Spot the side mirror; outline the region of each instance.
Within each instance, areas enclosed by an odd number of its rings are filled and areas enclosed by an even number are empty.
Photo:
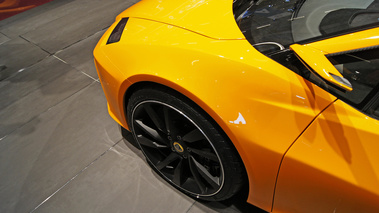
[[[304,45],[294,44],[290,46],[291,50],[295,52],[297,57],[310,69],[310,71],[319,76],[326,81],[339,88],[345,91],[352,91],[353,89],[351,83],[341,75],[341,74],[333,65],[327,58],[324,53],[320,50]]]

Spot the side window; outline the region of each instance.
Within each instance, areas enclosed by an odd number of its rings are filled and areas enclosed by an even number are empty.
[[[379,93],[377,93],[372,102],[373,104],[370,105],[370,103],[367,107],[367,110],[366,110],[369,114],[378,119],[379,119]]]
[[[379,118],[379,104],[378,104],[373,108],[372,113],[373,115]]]
[[[358,31],[373,28],[379,26],[379,22],[378,18],[379,12],[379,0],[233,0],[233,9],[236,22],[241,31],[249,42],[260,52],[268,56],[283,50],[292,44],[297,43],[309,43],[314,41]]]
[[[378,88],[379,78],[379,48],[364,50],[360,51],[348,52],[340,54],[327,55],[327,57],[337,69],[341,73],[345,79],[349,81],[353,88],[352,92],[342,92],[338,90],[330,90],[342,99],[356,106],[364,104],[370,99],[370,96],[374,96]]]

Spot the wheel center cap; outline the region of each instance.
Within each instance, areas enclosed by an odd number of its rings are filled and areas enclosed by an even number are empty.
[[[173,145],[175,149],[178,153],[182,153],[184,150],[184,149],[178,142],[174,142]]]

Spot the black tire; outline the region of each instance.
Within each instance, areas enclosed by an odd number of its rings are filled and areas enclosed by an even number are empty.
[[[224,200],[229,198],[238,192],[244,182],[245,175],[243,166],[237,152],[229,140],[218,126],[214,124],[214,121],[199,108],[185,98],[170,90],[162,89],[146,88],[137,91],[132,94],[127,105],[127,112],[128,122],[134,137],[152,168],[169,183],[181,191],[195,198],[211,201],[217,201]]]

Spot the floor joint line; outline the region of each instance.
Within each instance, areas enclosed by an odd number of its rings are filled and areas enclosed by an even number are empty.
[[[117,142],[110,147],[104,152],[94,160],[91,162],[80,171],[64,184],[53,193],[49,196],[32,210],[32,211],[29,212],[32,213],[35,211],[45,203],[49,200],[56,194],[60,191],[66,186],[70,183],[85,171],[92,165],[102,157],[119,143],[121,142],[121,140]]]

